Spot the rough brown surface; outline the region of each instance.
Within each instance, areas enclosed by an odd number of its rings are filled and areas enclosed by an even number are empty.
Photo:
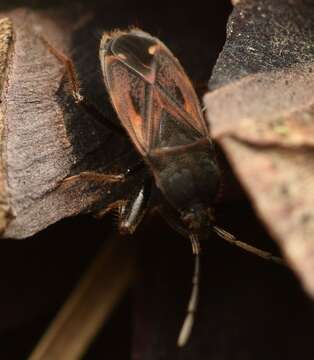
[[[4,233],[4,237],[24,238],[33,234],[64,217],[89,210],[97,205],[101,208],[112,201],[108,187],[99,185],[80,179],[63,184],[63,180],[82,171],[91,170],[105,173],[108,166],[111,173],[120,170],[115,168],[115,158],[124,157],[129,145],[128,140],[118,136],[101,127],[82,110],[75,105],[69,94],[64,66],[48,49],[39,36],[43,36],[56,48],[71,57],[74,38],[81,31],[87,33],[92,27],[90,13],[82,15],[78,6],[72,12],[61,10],[43,12],[19,9],[5,15],[12,19],[15,36],[10,64],[6,73],[6,80],[2,98],[2,109],[4,128],[4,150],[2,155],[5,166],[5,175],[10,202],[10,208],[13,218]],[[96,39],[93,42],[94,52],[89,51],[90,43],[83,42],[77,50],[80,60],[77,68],[84,67],[85,74],[79,76],[83,89],[87,82],[92,83],[95,75],[95,68],[98,64]],[[94,82],[92,95],[100,101],[102,95],[105,101],[100,77]],[[124,165],[123,158],[118,164]]]
[[[211,125],[213,137],[220,143],[251,200],[258,214],[283,250],[291,265],[299,275],[307,291],[314,297],[314,194],[313,190],[314,176],[314,159],[313,147],[314,123],[314,4],[307,1],[261,1],[242,1],[236,6],[228,24],[228,35],[226,45],[217,62],[209,86],[212,91],[205,96],[207,115]]]
[[[11,148],[18,157],[11,155],[9,165],[11,189],[14,193],[11,203],[15,216],[5,236],[24,237],[43,228],[65,216],[100,209],[116,198],[130,193],[139,178],[132,184],[111,189],[80,181],[62,184],[63,179],[85,170],[118,172],[134,159],[128,141],[107,131],[74,105],[68,94],[63,67],[38,40],[36,33],[41,32],[56,47],[74,60],[82,88],[106,115],[109,108],[102,81],[97,55],[100,35],[104,31],[136,25],[159,37],[178,57],[200,93],[200,87],[205,85],[224,41],[225,23],[230,8],[221,0],[207,2],[211,10],[203,9],[203,3],[146,2],[95,1],[82,10],[73,5],[66,9],[44,11],[18,10],[4,14],[13,20],[14,31],[17,35],[13,53],[11,80],[8,84],[10,112],[5,119],[7,128],[20,135],[11,138]],[[289,269],[267,263],[230,246],[211,234],[202,246],[200,302],[192,337],[185,348],[177,349],[176,342],[187,304],[192,273],[192,258],[190,244],[156,217],[139,228],[136,236],[141,240],[140,271],[132,308],[128,299],[105,326],[84,358],[94,360],[103,358],[148,360],[237,359],[278,360],[312,359],[313,355],[313,306]],[[89,217],[78,216],[61,221],[25,241],[2,240],[0,245],[1,331],[0,358],[14,360],[25,359],[46,328],[57,307],[61,305],[89,258],[93,257],[104,239],[110,235],[111,217],[99,222]],[[221,56],[227,54],[219,76],[220,59],[211,83],[213,94],[228,92],[228,86],[236,86],[232,96],[237,96],[237,81],[250,84],[251,75],[267,87],[268,78],[272,85],[280,84],[280,74],[286,70],[284,79],[305,81],[312,86],[300,67],[313,52],[304,42],[314,33],[308,30],[311,2],[289,1],[232,1],[238,5],[232,16],[234,38],[230,37]],[[228,102],[221,100],[220,116],[225,116],[232,126],[217,127],[217,136],[244,187],[248,189],[238,168],[246,155],[253,168],[252,149],[269,153],[278,169],[270,168],[277,179],[267,179],[269,192],[276,188],[277,181],[284,181],[285,173],[280,166],[288,164],[297,157],[296,151],[312,127],[306,119],[308,96],[303,108],[297,105],[282,125],[280,121],[259,121],[257,126],[243,120],[245,134],[236,133]],[[217,221],[243,240],[275,252],[273,241],[263,229],[238,187],[234,198],[217,206]],[[277,53],[275,70],[267,55],[271,30],[276,29],[276,41],[272,42],[273,56]],[[255,107],[259,100],[251,95],[252,87],[247,87],[246,96],[251,96],[248,103],[241,95],[238,103],[245,110],[250,101]],[[275,206],[275,194],[265,200],[265,207]],[[252,30],[239,37],[238,24]],[[244,44],[253,38],[256,49],[255,53]],[[308,135],[306,148],[310,157],[312,140]],[[266,19],[279,21],[279,27],[270,26]],[[248,190],[249,200],[254,202],[253,190]],[[292,62],[285,69],[286,58],[291,56]],[[280,38],[290,26],[285,42]],[[270,145],[280,142],[280,151]],[[299,163],[306,166],[303,152]],[[218,122],[213,119],[213,132]],[[227,138],[230,152],[224,143]],[[298,27],[293,26],[297,17]],[[297,93],[295,100],[302,98]]]
[[[0,147],[1,151],[0,166],[0,234],[2,234],[7,226],[10,216],[10,211],[8,201],[8,197],[6,185],[6,169],[4,165],[3,156],[5,146],[4,133],[4,108],[0,101]],[[13,32],[12,23],[9,18],[4,18],[0,20],[0,100],[3,96],[4,90],[4,83],[7,76],[8,70],[8,64],[10,55],[10,51],[12,46],[13,40]]]

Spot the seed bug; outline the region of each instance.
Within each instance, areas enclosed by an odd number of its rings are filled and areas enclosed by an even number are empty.
[[[264,258],[278,262],[282,260],[266,252],[239,241],[235,237],[216,225],[214,214],[214,203],[220,188],[221,176],[213,143],[211,139],[208,125],[204,118],[198,99],[191,83],[177,59],[161,41],[140,29],[133,29],[129,31],[115,31],[103,34],[100,45],[99,56],[105,85],[122,127],[143,160],[126,170],[124,174],[112,175],[85,173],[78,176],[90,177],[105,183],[124,181],[140,169],[146,168],[148,176],[139,190],[129,199],[119,199],[104,212],[117,206],[119,213],[119,228],[122,233],[133,233],[149,208],[153,189],[157,189],[160,213],[173,228],[190,239],[195,257],[194,273],[192,283],[192,290],[186,316],[178,340],[178,345],[182,346],[187,342],[192,328],[198,299],[200,239],[206,238],[211,230],[230,243]],[[51,46],[43,39],[53,54],[65,65],[71,84],[74,99],[90,113],[112,130],[121,132],[121,129],[107,119],[102,119],[102,115],[95,106],[80,95],[76,74],[71,60]]]

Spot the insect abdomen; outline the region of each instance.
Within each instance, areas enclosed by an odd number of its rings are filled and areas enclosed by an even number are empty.
[[[165,197],[172,206],[178,210],[193,207],[193,204],[200,203],[206,206],[210,206],[216,198],[220,183],[220,173],[215,156],[208,143],[206,147],[204,144],[197,144],[185,152],[182,148],[182,152],[160,151],[157,155],[151,156],[149,159],[155,178],[156,183],[163,193]]]

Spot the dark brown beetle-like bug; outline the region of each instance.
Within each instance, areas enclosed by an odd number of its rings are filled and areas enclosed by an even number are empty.
[[[151,171],[156,185],[163,195],[166,207],[173,209],[174,216],[167,216],[168,222],[188,235],[192,241],[194,254],[199,255],[198,237],[207,235],[213,222],[213,213],[212,206],[219,188],[220,174],[208,128],[203,116],[197,97],[191,83],[179,62],[162,42],[143,31],[135,29],[129,32],[117,31],[103,36],[100,47],[100,59],[105,83],[113,105],[124,128]],[[197,301],[198,285],[199,261],[197,256],[193,289],[187,317],[178,340],[178,345],[183,345],[187,340],[192,324]],[[139,201],[134,211],[142,208]],[[146,201],[142,195],[142,202]]]
[[[190,238],[195,259],[193,286],[186,317],[178,339],[179,347],[185,344],[191,331],[197,305],[198,291],[200,239],[206,237],[211,230],[215,231],[218,235],[231,243],[262,257],[280,262],[278,258],[237,240],[230,234],[216,226],[214,219],[213,206],[220,187],[220,173],[208,126],[203,116],[199,102],[191,83],[179,62],[166,46],[158,39],[139,29],[128,31],[116,31],[104,34],[101,40],[99,55],[105,84],[114,108],[123,127],[143,159],[139,164],[126,170],[124,174],[113,175],[86,173],[79,176],[101,178],[104,183],[124,181],[135,172],[146,165],[151,175],[132,199],[118,199],[109,209],[118,207],[120,216],[119,225],[121,233],[133,233],[147,211],[152,186],[156,187],[161,195],[159,199],[161,212],[170,225],[184,235]],[[88,111],[99,119],[101,115],[95,107],[80,95],[78,83],[72,61],[52,47],[43,39],[53,54],[66,65],[72,88],[74,99]],[[104,119],[107,126],[115,128],[109,119]]]
[[[178,61],[165,45],[157,39],[140,30],[133,30],[129,33],[117,32],[103,35],[100,47],[100,59],[105,82],[114,107],[122,124],[139,152],[150,169],[156,184],[164,196],[165,200],[177,213],[188,234],[196,236],[207,234],[213,219],[212,210],[212,204],[217,194],[220,180],[220,175],[207,125],[205,121],[196,95],[190,81]]]

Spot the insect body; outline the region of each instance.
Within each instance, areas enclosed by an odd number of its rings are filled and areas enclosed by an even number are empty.
[[[201,110],[197,97],[190,81],[178,61],[170,51],[161,41],[138,29],[126,32],[118,31],[103,34],[99,54],[105,84],[116,112],[122,125],[144,161],[130,168],[123,174],[116,175],[84,173],[74,176],[107,183],[123,181],[146,164],[150,174],[139,189],[129,199],[119,199],[107,208],[104,212],[118,206],[120,214],[119,228],[122,233],[133,233],[147,210],[152,192],[151,188],[156,185],[160,195],[158,199],[161,213],[172,226],[191,240],[195,261],[192,291],[187,311],[187,315],[178,339],[178,345],[183,346],[189,338],[197,305],[199,274],[199,239],[207,236],[211,229],[222,238],[235,245],[264,258],[282,263],[281,259],[275,257],[268,253],[236,240],[233,235],[216,226],[213,213],[213,205],[219,189],[220,181],[220,174],[208,127]],[[99,111],[81,95],[73,64],[69,59],[51,46],[46,40],[42,39],[52,53],[65,65],[72,87],[72,93],[75,101],[108,127],[121,132],[120,128],[103,117]]]
[[[105,82],[114,107],[122,124],[139,152],[143,157],[150,169],[155,181],[165,200],[178,213],[178,219],[189,235],[198,236],[207,234],[213,218],[212,205],[218,191],[220,175],[207,125],[203,117],[198,100],[190,81],[178,61],[166,46],[159,40],[140,30],[133,30],[129,32],[115,32],[111,34],[105,34],[102,39],[100,49],[100,59]]]
[[[103,36],[100,47],[100,59],[105,83],[113,105],[123,126],[151,171],[156,184],[163,196],[164,206],[170,207],[174,216],[166,218],[171,225],[190,237],[196,258],[191,297],[188,309],[188,314],[182,328],[178,341],[178,345],[185,345],[192,327],[198,295],[199,261],[199,247],[198,238],[207,235],[213,222],[213,213],[212,206],[218,191],[220,180],[220,174],[208,128],[203,116],[197,97],[191,83],[177,59],[161,41],[140,30],[133,30],[129,32],[114,32]],[[139,198],[137,198],[129,218],[136,219],[135,212],[140,212]],[[127,225],[132,229],[132,223]]]

